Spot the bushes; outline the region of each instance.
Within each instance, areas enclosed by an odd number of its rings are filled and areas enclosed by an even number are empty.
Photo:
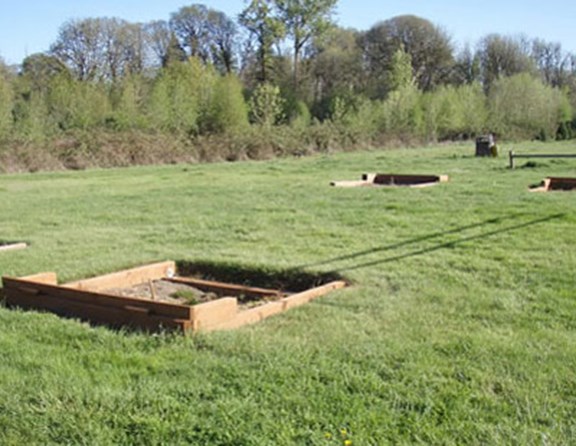
[[[544,84],[539,80],[527,74],[520,74],[515,76],[500,79],[494,83],[489,96],[489,124],[494,131],[511,139],[531,139],[535,138],[546,140],[555,136],[560,123],[569,121],[571,117],[570,105],[565,94],[557,88],[553,88]]]
[[[12,88],[9,82],[0,74],[0,141],[6,138],[9,134],[12,128],[13,93]]]
[[[456,87],[450,86],[443,86],[431,93],[426,93],[423,97],[424,128],[426,139],[430,141],[465,138],[470,137],[481,132],[486,128],[487,119],[486,100],[479,83]]]
[[[566,92],[545,85],[539,80],[525,74],[499,79],[493,85],[487,98],[479,82],[457,86],[445,85],[423,94],[411,81],[407,58],[399,51],[396,75],[393,80],[397,88],[384,99],[373,100],[344,87],[328,96],[317,97],[311,114],[307,103],[287,86],[284,91],[272,84],[262,84],[245,93],[241,80],[234,74],[221,75],[212,67],[195,58],[182,62],[173,61],[153,76],[127,74],[116,81],[91,82],[75,80],[66,72],[55,72],[41,83],[32,82],[29,75],[13,76],[5,73],[0,76],[0,138],[8,147],[19,140],[29,148],[52,154],[65,166],[91,165],[90,156],[102,165],[124,165],[128,162],[142,163],[157,160],[191,159],[212,161],[304,154],[312,152],[389,145],[392,141],[406,144],[467,138],[490,129],[504,139],[567,139],[573,136],[572,110]],[[69,139],[70,134],[82,134],[82,141],[97,141],[103,151],[88,143],[66,145],[66,150],[61,150],[60,141]],[[156,138],[165,141],[157,150],[151,150],[142,142]],[[132,141],[143,154],[127,151],[125,141]],[[175,157],[169,146],[178,146],[187,156]],[[118,146],[119,156],[114,155],[114,144]],[[10,159],[31,159],[17,156]]]

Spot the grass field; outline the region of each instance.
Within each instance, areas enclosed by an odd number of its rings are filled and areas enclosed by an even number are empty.
[[[530,193],[527,188],[548,176],[576,176],[576,159],[540,160],[508,171],[506,159],[477,159],[471,144],[421,149],[332,154],[300,159],[0,176],[0,240],[29,242],[28,250],[0,253],[0,274],[15,276],[55,270],[63,282],[166,259],[250,268],[340,273],[354,285],[242,330],[184,337],[120,332],[46,314],[0,308],[0,444],[166,444],[241,445],[532,444],[555,445],[574,444],[576,436],[576,192]],[[448,174],[451,182],[426,189],[330,188],[330,180],[356,180],[363,172]],[[575,152],[573,143],[515,145],[516,152]]]

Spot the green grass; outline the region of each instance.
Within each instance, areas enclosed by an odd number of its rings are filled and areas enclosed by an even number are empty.
[[[540,160],[530,167],[507,170],[507,159],[475,159],[473,144],[410,150],[378,151],[237,164],[187,165],[41,174],[0,176],[0,239],[27,241],[28,250],[0,253],[0,273],[16,276],[54,270],[64,282],[165,259],[280,271],[298,269],[314,273],[339,273],[355,284],[256,325],[237,330],[184,337],[120,332],[40,313],[0,309],[0,444],[86,444],[317,445],[342,444],[341,428],[355,445],[410,444],[571,444],[576,436],[576,192],[530,193],[527,188],[547,176],[576,176],[576,159]],[[358,179],[363,172],[448,174],[451,182],[426,189],[330,188],[329,181]],[[574,152],[574,144],[527,144],[514,146],[515,151]]]

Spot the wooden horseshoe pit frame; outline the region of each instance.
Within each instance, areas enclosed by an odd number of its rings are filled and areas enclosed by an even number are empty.
[[[449,179],[447,175],[416,175],[368,173],[362,175],[362,179],[357,181],[334,181],[330,183],[332,186],[341,187],[380,187],[384,186],[388,187],[395,186],[418,188],[433,186],[443,182],[447,182]]]
[[[0,241],[0,252],[7,251],[22,250],[27,248],[28,247],[27,243],[21,242],[4,242]]]
[[[338,280],[300,292],[292,293],[276,290],[175,276],[176,262],[166,261],[79,281],[58,285],[56,273],[50,272],[17,278],[3,277],[4,293],[7,305],[27,309],[46,310],[63,316],[80,318],[94,323],[117,327],[128,327],[153,331],[172,329],[183,332],[189,332],[231,329],[258,322],[268,317],[304,304],[333,290],[347,286],[347,282]],[[123,296],[109,291],[149,283],[153,291],[153,281],[159,280],[187,284],[203,291],[214,292],[221,297],[207,302],[190,305],[163,302],[151,299]],[[247,309],[239,307],[239,296],[262,298],[264,302]]]
[[[576,178],[568,177],[547,177],[541,182],[540,186],[531,189],[531,191],[538,192],[561,191],[571,191],[576,190]]]

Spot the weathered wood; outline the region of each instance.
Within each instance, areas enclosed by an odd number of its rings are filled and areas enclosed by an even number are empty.
[[[530,190],[533,192],[562,191],[571,191],[576,189],[576,178],[568,177],[546,177],[541,183],[538,187],[532,187]]]
[[[91,291],[102,291],[117,288],[127,288],[153,280],[161,279],[174,274],[176,270],[175,262],[171,261],[167,261],[130,269],[88,279],[80,280],[62,285],[63,287]]]
[[[413,187],[415,188],[432,186],[442,182],[447,182],[449,179],[447,175],[419,175],[389,174],[366,173],[362,175],[362,179],[357,181],[334,181],[330,183],[332,186],[343,187],[372,187],[376,186],[380,187],[385,186],[396,186]]]
[[[109,306],[115,308],[123,308],[127,306],[137,307],[147,309],[151,315],[166,316],[181,319],[191,319],[191,308],[188,306],[128,297],[117,296],[103,293],[69,288],[8,277],[3,277],[4,289],[7,299],[7,303],[16,305],[19,303],[10,296],[15,294],[15,290],[22,291],[17,295],[19,296],[23,293],[40,297],[39,301],[43,301],[53,299],[63,299],[89,305]]]
[[[190,327],[190,321],[151,313],[148,309],[129,305],[122,307],[116,307],[87,303],[57,296],[47,296],[30,293],[25,289],[10,289],[6,294],[6,305],[28,309],[49,311],[58,315],[77,318],[95,323],[116,327],[124,326],[148,330],[171,329],[177,329],[183,331]]]
[[[190,285],[205,291],[210,291],[220,293],[229,293],[235,296],[244,295],[250,297],[257,297],[280,296],[282,295],[281,291],[277,290],[246,286],[199,279],[178,277],[176,277],[163,279],[172,282]]]
[[[284,309],[289,309],[307,303],[312,300],[316,298],[324,295],[334,290],[343,288],[347,286],[347,283],[343,281],[334,281],[318,287],[317,287],[301,292],[288,296],[279,301],[284,304]]]
[[[544,181],[547,181],[547,190],[571,190],[576,189],[576,178],[566,177],[549,177]]]
[[[236,317],[238,313],[238,308],[237,299],[232,297],[227,297],[192,306],[192,324],[193,330],[208,330],[222,323],[224,323]]]
[[[232,319],[228,321],[220,323],[212,327],[209,327],[208,330],[216,329],[219,330],[227,330],[239,328],[245,325],[254,324],[261,321],[266,318],[280,313],[284,311],[284,304],[279,301],[271,302],[246,310],[240,312]]]
[[[347,181],[343,180],[345,181],[333,181],[329,184],[332,186],[339,187],[355,187],[374,186],[373,182],[361,180],[355,180]]]
[[[347,283],[343,281],[336,281],[285,297],[277,301],[264,304],[263,305],[239,312],[236,317],[226,322],[221,323],[209,328],[214,329],[234,329],[249,324],[253,324],[273,315],[275,315],[287,310],[307,303],[314,299],[322,296],[334,290],[346,287]]]
[[[52,272],[47,272],[41,273],[27,276],[21,277],[19,279],[33,282],[57,285],[57,277],[56,273]]]
[[[9,244],[6,244],[0,245],[0,252],[2,251],[6,251],[21,250],[27,248],[28,245],[25,243],[13,243]]]

